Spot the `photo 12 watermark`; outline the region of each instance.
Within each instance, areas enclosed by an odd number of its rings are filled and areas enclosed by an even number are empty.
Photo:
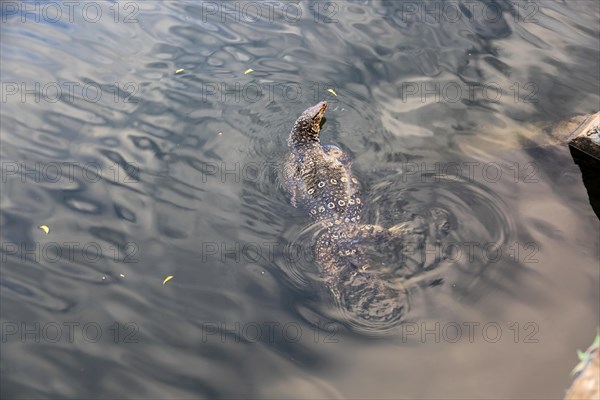
[[[486,162],[464,161],[458,161],[454,162],[413,162],[401,163],[398,169],[401,173],[400,180],[403,183],[413,182],[430,183],[439,183],[443,181],[493,183],[500,182],[503,178],[513,183],[530,184],[536,184],[540,182],[539,174],[539,166],[534,162],[519,163],[517,162],[508,163]]]
[[[308,326],[295,321],[249,321],[245,322],[233,321],[205,321],[200,324],[200,344],[262,343],[271,345],[280,342],[293,344],[308,341],[319,344],[336,344],[340,342],[340,324],[318,320]],[[436,322],[429,321],[405,322],[395,327],[396,335],[402,343],[484,343],[495,344],[501,342],[520,344],[538,344],[540,328],[538,323],[532,321],[522,322],[517,321],[505,323],[490,321]],[[140,328],[135,322],[119,322],[107,323],[75,321],[47,322],[2,321],[0,325],[0,342],[4,344],[17,342],[29,344],[88,343],[94,344],[100,343],[135,344],[140,343]]]
[[[402,253],[401,262],[406,261],[409,257],[413,260],[423,263],[432,258],[439,262],[442,261],[460,264],[491,264],[498,263],[504,260],[510,260],[517,264],[539,264],[540,262],[538,255],[540,248],[535,242],[513,242],[500,244],[496,242],[468,241],[443,241],[432,244],[426,243],[420,248],[415,248],[409,247],[409,250]]]
[[[424,162],[408,162],[395,164],[401,183],[405,184],[411,182],[430,183],[451,182],[477,182],[491,184],[497,183],[504,179],[518,184],[536,184],[540,182],[539,167],[535,162],[520,163],[516,162],[508,163],[467,161],[433,162]],[[281,161],[249,162],[229,161],[222,161],[218,162],[197,162],[192,166],[200,173],[199,179],[202,183],[213,182],[225,184],[239,184],[243,182],[261,182],[268,179],[270,183],[281,185],[281,181],[275,178],[282,175],[286,178],[285,162]]]
[[[1,244],[1,259],[3,263],[8,261],[9,258],[16,259],[22,262],[47,263],[51,264],[60,263],[78,263],[93,264],[105,261],[110,261],[114,263],[119,263],[134,264],[139,262],[139,247],[137,243],[133,242],[128,242],[122,245],[112,244],[108,245],[93,241],[84,242],[80,241],[51,241],[43,243],[38,242],[20,243],[9,241],[3,241]]]
[[[403,103],[413,102],[428,103],[443,103],[476,102],[499,103],[508,99],[516,104],[521,103],[535,103],[539,102],[538,94],[539,92],[539,86],[534,82],[512,82],[503,84],[491,81],[477,82],[451,81],[442,82],[432,81],[402,81],[399,86],[399,92],[400,98]]]
[[[284,322],[279,321],[243,322],[219,321],[221,322],[203,322],[201,325],[202,332],[201,337],[201,343],[205,344],[213,342],[228,343],[238,343],[242,342],[251,343],[255,343],[259,342],[271,344],[281,341],[288,343],[297,343],[303,340],[309,340],[315,343],[323,343],[327,344],[338,343],[338,325],[333,323],[318,321],[314,324],[307,327],[297,322],[292,321]]]
[[[333,1],[317,1],[308,3],[300,1],[279,1],[275,0],[263,1],[213,1],[189,2],[194,14],[201,23],[218,23],[222,24],[243,23],[257,23],[276,22],[288,24],[296,24],[303,20],[326,24],[339,23],[338,16],[342,3]],[[3,23],[11,22],[15,20],[24,23],[78,23],[82,21],[86,23],[99,23],[104,21],[128,24],[139,23],[145,3],[161,3],[149,1],[69,1],[4,1],[0,4]]]
[[[505,181],[521,184],[536,184],[540,182],[539,167],[535,162],[517,163],[480,162],[472,161],[453,161],[451,162],[409,162],[396,164],[399,179],[402,184],[413,182],[427,183],[454,182],[477,182],[491,184]],[[95,183],[101,181],[109,181],[122,184],[136,184],[141,182],[141,169],[136,162],[130,162],[103,164],[96,162],[62,161],[58,162],[14,161],[7,160],[0,163],[0,180],[3,184],[15,179],[23,183],[43,183],[76,182]],[[267,181],[273,184],[282,185],[282,180],[275,178],[286,174],[285,161],[244,162],[236,161],[227,161],[209,162],[194,162],[192,166],[198,173],[198,182],[203,183],[238,184],[251,182],[256,183]],[[173,154],[170,162],[177,162],[177,155]]]
[[[540,13],[540,2],[535,0],[529,0],[517,1],[507,0],[500,2],[469,0],[411,0],[398,2],[399,10],[394,15],[405,23],[415,22],[435,24],[446,23],[472,23],[476,21],[480,23],[497,23],[505,17],[516,23],[538,23],[536,16]]]
[[[428,243],[416,248],[411,242],[403,246],[403,238],[400,234],[397,239],[387,239],[391,241],[397,240],[402,251],[397,255],[394,262],[402,265],[407,261],[424,263],[433,258],[438,261],[443,261],[461,264],[491,264],[509,260],[515,263],[524,264],[538,264],[542,261],[538,258],[540,247],[534,242],[517,242],[503,243],[479,241],[443,241],[432,244]],[[262,242],[232,242],[202,241],[198,245],[201,263],[219,262],[224,263],[259,263],[262,259],[273,263],[281,259],[287,264],[310,264],[316,262],[317,255],[312,246],[304,246],[294,243]]]
[[[403,343],[411,342],[428,343],[454,343],[468,341],[468,343],[482,342],[489,343],[497,343],[503,341],[509,341],[513,343],[518,343],[535,344],[539,343],[538,333],[540,332],[539,325],[535,322],[530,321],[522,323],[518,322],[511,322],[507,324],[492,321],[484,322],[471,321],[463,322],[423,322],[407,322],[402,324],[398,327],[400,331],[400,338]]]
[[[202,82],[196,92],[200,97],[201,103],[211,102],[234,103],[246,103],[251,104],[261,101],[273,101],[277,100],[285,102],[297,103],[301,103],[309,99],[315,102],[321,101],[325,95],[329,103],[338,103],[337,94],[341,92],[338,84],[334,82],[305,81],[301,82],[273,82],[253,80],[249,82],[234,82],[212,81]]]
[[[106,21],[131,24],[139,22],[140,3],[133,1],[75,1],[68,0],[64,1],[0,1],[0,13],[3,23],[18,21],[22,23],[39,23],[52,24],[59,23],[63,24],[80,22],[91,23],[98,23]]]
[[[217,102],[235,104],[251,104],[261,101],[280,101],[294,103],[301,103],[310,99],[315,102],[319,101],[326,97],[330,103],[338,103],[337,93],[341,93],[339,86],[334,82],[305,81],[301,82],[283,82],[265,81],[254,79],[249,81],[241,76],[239,81],[211,81],[203,80],[192,90],[199,104]],[[140,89],[141,85],[137,82],[117,82],[102,84],[94,82],[60,81],[43,82],[29,81],[3,81],[0,86],[0,102],[5,103],[25,103],[30,104],[63,102],[70,104],[80,101],[91,103],[137,104],[140,100]]]
[[[429,320],[419,322],[404,322],[395,327],[395,332],[402,343],[447,343],[452,344],[460,342],[467,343],[487,343],[492,344],[503,342],[526,344],[538,344],[540,328],[538,323],[531,321],[522,322],[518,321],[500,323],[495,321],[434,322]],[[322,344],[335,344],[340,342],[340,332],[339,324],[331,322],[324,322],[319,320],[308,326],[292,321],[288,322],[274,321],[250,322],[217,321],[201,323],[201,343],[255,343],[260,342],[270,344],[280,341],[287,343],[298,343],[303,339]]]
[[[116,82],[109,84],[102,84],[91,82],[84,83],[75,81],[27,82],[22,81],[3,81],[0,86],[0,99],[2,103],[25,103],[29,104],[46,103],[56,103],[60,101],[71,104],[77,101],[82,101],[90,103],[98,103],[102,101],[116,103],[135,104],[139,101],[138,96],[140,85],[136,82]]]
[[[199,103],[253,104],[262,101],[280,101],[288,103],[301,103],[308,100],[317,102],[326,98],[331,104],[339,102],[338,96],[349,95],[337,82],[306,81],[298,82],[278,82],[240,77],[240,80],[216,81],[203,80],[194,89],[194,95]],[[396,84],[399,98],[403,104],[418,102],[424,104],[444,103],[448,104],[485,102],[494,104],[508,101],[517,104],[529,104],[538,103],[539,86],[534,82],[516,82],[500,83],[496,82],[432,81],[404,81]],[[0,85],[0,101],[4,103],[15,102],[35,104],[40,103],[72,103],[79,101],[91,103],[108,102],[118,104],[137,104],[140,100],[140,84],[136,82],[116,82],[105,84],[93,82],[61,81],[42,82],[6,81]]]
[[[52,183],[67,182],[71,183],[76,182],[95,183],[101,181],[109,181],[122,184],[136,184],[140,182],[140,169],[137,163],[114,163],[103,165],[94,162],[62,161],[58,162],[18,161],[2,161],[0,167],[1,174],[0,181],[5,184],[10,180],[17,180],[23,183]]]
[[[41,343],[48,344],[81,342],[90,343],[108,342],[117,343],[139,343],[139,326],[134,322],[117,322],[106,324],[91,321],[87,322],[76,321],[46,322],[4,321],[0,323],[1,332],[0,333],[1,343],[11,343],[15,342],[26,343]]]
[[[218,22],[223,24],[232,23],[252,23],[277,22],[289,24],[295,24],[303,20],[309,20],[315,23],[337,23],[340,21],[336,18],[340,11],[340,3],[331,1],[317,1],[313,2],[291,1],[282,1],[270,0],[268,1],[205,1],[201,3],[201,18],[202,22]]]

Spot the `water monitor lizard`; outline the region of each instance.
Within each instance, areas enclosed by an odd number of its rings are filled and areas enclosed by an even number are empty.
[[[327,108],[327,102],[321,102],[304,111],[296,121],[291,131],[288,141],[290,153],[284,168],[284,178],[291,195],[292,206],[299,204],[306,209],[312,220],[323,228],[316,240],[316,259],[320,267],[323,278],[340,307],[362,320],[387,323],[400,320],[407,310],[408,303],[405,291],[391,285],[369,267],[363,242],[392,240],[401,233],[380,226],[360,223],[362,206],[357,179],[352,175],[350,158],[337,146],[320,145],[320,129],[323,116]]]

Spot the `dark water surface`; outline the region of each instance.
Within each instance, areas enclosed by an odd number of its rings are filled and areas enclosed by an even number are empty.
[[[599,36],[600,4],[596,1],[440,1],[363,1],[349,2],[77,2],[73,5],[49,2],[3,2],[1,15],[2,151],[1,396],[9,398],[562,398],[577,353],[591,342],[599,322],[599,223],[589,204],[581,174],[565,146],[554,144],[539,128],[544,124],[600,109]],[[382,277],[407,292],[410,307],[401,324],[386,326],[356,320],[337,309],[321,279],[311,249],[315,233],[301,209],[291,208],[280,172],[292,123],[304,109],[320,100],[330,101],[322,141],[338,145],[352,156],[354,170],[363,187],[363,222],[409,227],[401,249],[376,248],[370,254]]]

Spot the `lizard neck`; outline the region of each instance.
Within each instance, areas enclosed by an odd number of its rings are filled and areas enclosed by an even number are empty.
[[[293,153],[302,160],[302,155],[315,151],[323,151],[321,146],[320,141],[318,136],[308,135],[304,132],[296,132],[292,131],[288,140],[288,146]]]

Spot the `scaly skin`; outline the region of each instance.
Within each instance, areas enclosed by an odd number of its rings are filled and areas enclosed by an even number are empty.
[[[350,158],[337,146],[321,146],[320,141],[320,124],[327,107],[327,102],[322,102],[304,111],[294,124],[288,140],[290,152],[284,171],[294,206],[299,203],[306,208],[310,217],[316,222],[325,226],[317,239],[316,248],[316,258],[325,281],[339,304],[354,315],[369,321],[388,321],[399,320],[407,310],[407,300],[404,292],[390,285],[369,269],[362,242],[388,240],[398,237],[399,232],[386,229],[376,225],[360,224],[361,203],[358,181],[352,174]]]

